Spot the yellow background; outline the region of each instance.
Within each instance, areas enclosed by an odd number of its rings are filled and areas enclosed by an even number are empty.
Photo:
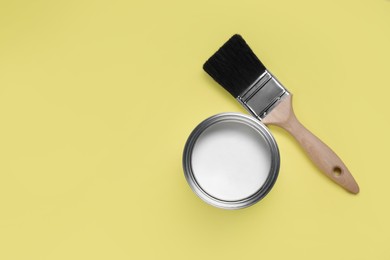
[[[0,1],[0,259],[301,259],[390,259],[390,175],[389,171],[390,17],[390,0],[284,1],[205,1],[78,1]],[[234,33],[240,33],[267,66],[294,95],[295,111],[303,123],[333,148],[346,163],[360,185],[361,193],[356,196],[349,194],[324,177],[309,161],[293,139],[280,129],[271,128],[281,151],[282,163],[279,178],[272,192],[261,202],[245,210],[229,211],[214,208],[204,203],[191,191],[184,178],[181,163],[182,150],[189,133],[202,120],[217,113],[230,111],[245,112],[231,96],[210,79],[202,69],[203,62]]]

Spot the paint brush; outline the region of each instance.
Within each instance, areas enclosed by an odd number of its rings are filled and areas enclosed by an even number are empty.
[[[292,94],[272,75],[258,58],[240,35],[236,34],[229,39],[214,55],[207,60],[203,67],[208,74],[234,97],[255,117],[267,125],[275,125],[283,128],[295,138],[313,162],[325,175],[348,191],[355,194],[359,193],[359,187],[348,169],[339,157],[323,142],[302,125],[297,119],[293,111],[292,104]]]

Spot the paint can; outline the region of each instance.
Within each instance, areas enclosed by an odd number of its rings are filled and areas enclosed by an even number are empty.
[[[213,206],[225,209],[238,209],[251,206],[266,196],[272,188],[278,176],[280,164],[280,156],[277,144],[271,133],[265,125],[252,117],[238,113],[223,113],[209,117],[198,125],[191,133],[185,145],[183,156],[183,167],[186,180],[193,191],[204,201]]]

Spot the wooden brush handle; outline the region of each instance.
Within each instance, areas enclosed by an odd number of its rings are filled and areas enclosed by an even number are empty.
[[[355,194],[359,193],[359,187],[348,169],[339,157],[324,143],[301,124],[297,119],[293,111],[292,104],[292,94],[283,99],[280,104],[273,109],[263,120],[262,123],[280,126],[289,132],[299,143],[306,152],[309,157],[320,170],[328,177],[348,191]]]

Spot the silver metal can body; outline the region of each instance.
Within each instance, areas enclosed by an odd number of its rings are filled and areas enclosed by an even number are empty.
[[[192,190],[204,201],[213,206],[225,209],[238,209],[247,207],[254,204],[266,196],[273,186],[278,176],[280,164],[280,156],[277,144],[271,133],[265,125],[252,117],[237,113],[222,113],[209,117],[198,125],[191,133],[185,145],[183,156],[183,167],[185,176],[188,183]],[[198,140],[206,130],[207,130],[217,124],[229,122],[241,125],[255,131],[265,140],[265,144],[270,157],[270,162],[268,174],[263,184],[252,194],[244,198],[234,200],[213,196],[210,192],[203,188],[197,180],[193,165],[193,152]]]

